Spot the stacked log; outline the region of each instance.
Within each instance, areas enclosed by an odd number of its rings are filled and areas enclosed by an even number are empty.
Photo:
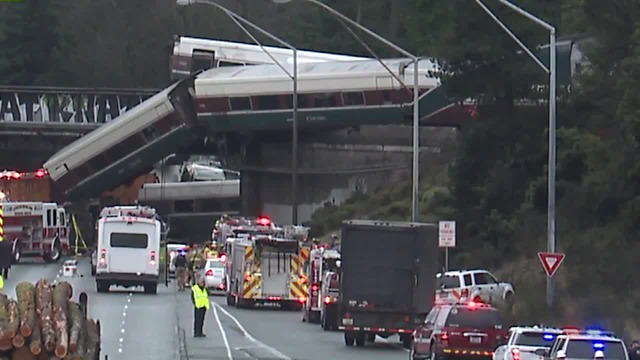
[[[94,360],[99,358],[100,350],[100,329],[99,322],[87,318],[83,307],[72,300],[73,289],[69,283],[63,282],[53,285],[45,280],[40,280],[35,285],[27,282],[21,282],[16,287],[16,300],[10,299],[5,295],[0,294],[0,360],[60,359],[81,360]]]

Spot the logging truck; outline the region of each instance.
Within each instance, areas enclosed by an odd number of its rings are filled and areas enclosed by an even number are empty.
[[[13,263],[18,263],[24,257],[41,257],[47,262],[58,262],[63,252],[69,251],[69,238],[70,230],[69,221],[64,207],[55,203],[43,202],[5,202],[0,205],[3,209],[4,223],[4,238],[12,242]]]

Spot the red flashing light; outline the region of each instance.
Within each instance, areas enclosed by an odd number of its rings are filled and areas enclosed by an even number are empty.
[[[207,270],[205,275],[208,276],[213,276],[213,270],[211,269],[209,269]]]
[[[304,304],[306,301],[306,297],[302,296],[301,295],[298,299],[298,301],[300,304]]]
[[[311,287],[312,291],[318,291],[319,286],[317,286],[319,285],[314,283]]]
[[[448,341],[449,337],[447,333],[442,333],[440,336],[440,340],[443,341]]]
[[[226,258],[227,258],[225,254],[221,254],[219,257],[220,260],[224,262],[225,260],[226,262]]]
[[[520,360],[520,350],[517,348],[512,348],[511,351],[512,355],[512,359],[515,360]]]
[[[20,179],[22,176],[22,174],[17,172],[12,172],[11,174],[11,178],[16,179]]]
[[[324,299],[324,304],[330,304],[332,301],[331,297],[327,296]]]
[[[257,221],[259,225],[266,226],[272,225],[271,224],[271,220],[267,217],[259,217]]]
[[[43,178],[47,175],[47,171],[44,169],[39,169],[35,172],[35,176],[38,178]]]

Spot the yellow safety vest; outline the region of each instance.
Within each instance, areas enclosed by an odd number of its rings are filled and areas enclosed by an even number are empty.
[[[193,285],[191,289],[193,293],[195,305],[196,308],[204,308],[209,309],[210,307],[210,303],[209,301],[207,289],[202,289],[197,285]]]
[[[4,280],[2,276],[0,274],[0,289],[1,291],[4,287]]]

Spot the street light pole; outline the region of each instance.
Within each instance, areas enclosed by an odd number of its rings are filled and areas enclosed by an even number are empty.
[[[420,165],[419,159],[420,139],[420,123],[419,100],[420,96],[419,87],[419,64],[420,58],[416,56],[373,31],[367,28],[328,5],[318,0],[297,0],[311,3],[322,8],[337,18],[353,26],[379,41],[388,47],[412,59],[414,64],[413,85],[413,123],[412,160],[413,166],[412,173],[412,222],[418,222],[419,175]],[[294,0],[271,0],[275,3],[280,4],[288,3]]]
[[[275,64],[279,67],[291,78],[293,83],[292,104],[292,147],[291,180],[292,216],[292,225],[298,224],[298,144],[299,146],[298,131],[298,57],[297,48],[268,31],[239,15],[227,8],[212,0],[176,0],[176,3],[181,6],[185,6],[198,3],[212,6],[222,11],[248,36],[273,60]],[[276,59],[249,30],[244,27],[241,23],[245,24],[291,50],[293,54],[292,74],[281,64]]]
[[[547,251],[554,254],[556,250],[556,149],[556,139],[557,125],[556,121],[557,111],[557,69],[556,58],[557,54],[556,43],[556,28],[553,26],[507,0],[497,0],[502,4],[521,15],[549,31],[549,40],[550,52],[549,67],[545,66],[499,18],[480,0],[475,0],[478,5],[549,75],[549,116],[548,149],[548,197],[547,220]],[[554,293],[554,283],[552,277],[547,277],[546,292],[546,303],[549,308],[553,307]]]

